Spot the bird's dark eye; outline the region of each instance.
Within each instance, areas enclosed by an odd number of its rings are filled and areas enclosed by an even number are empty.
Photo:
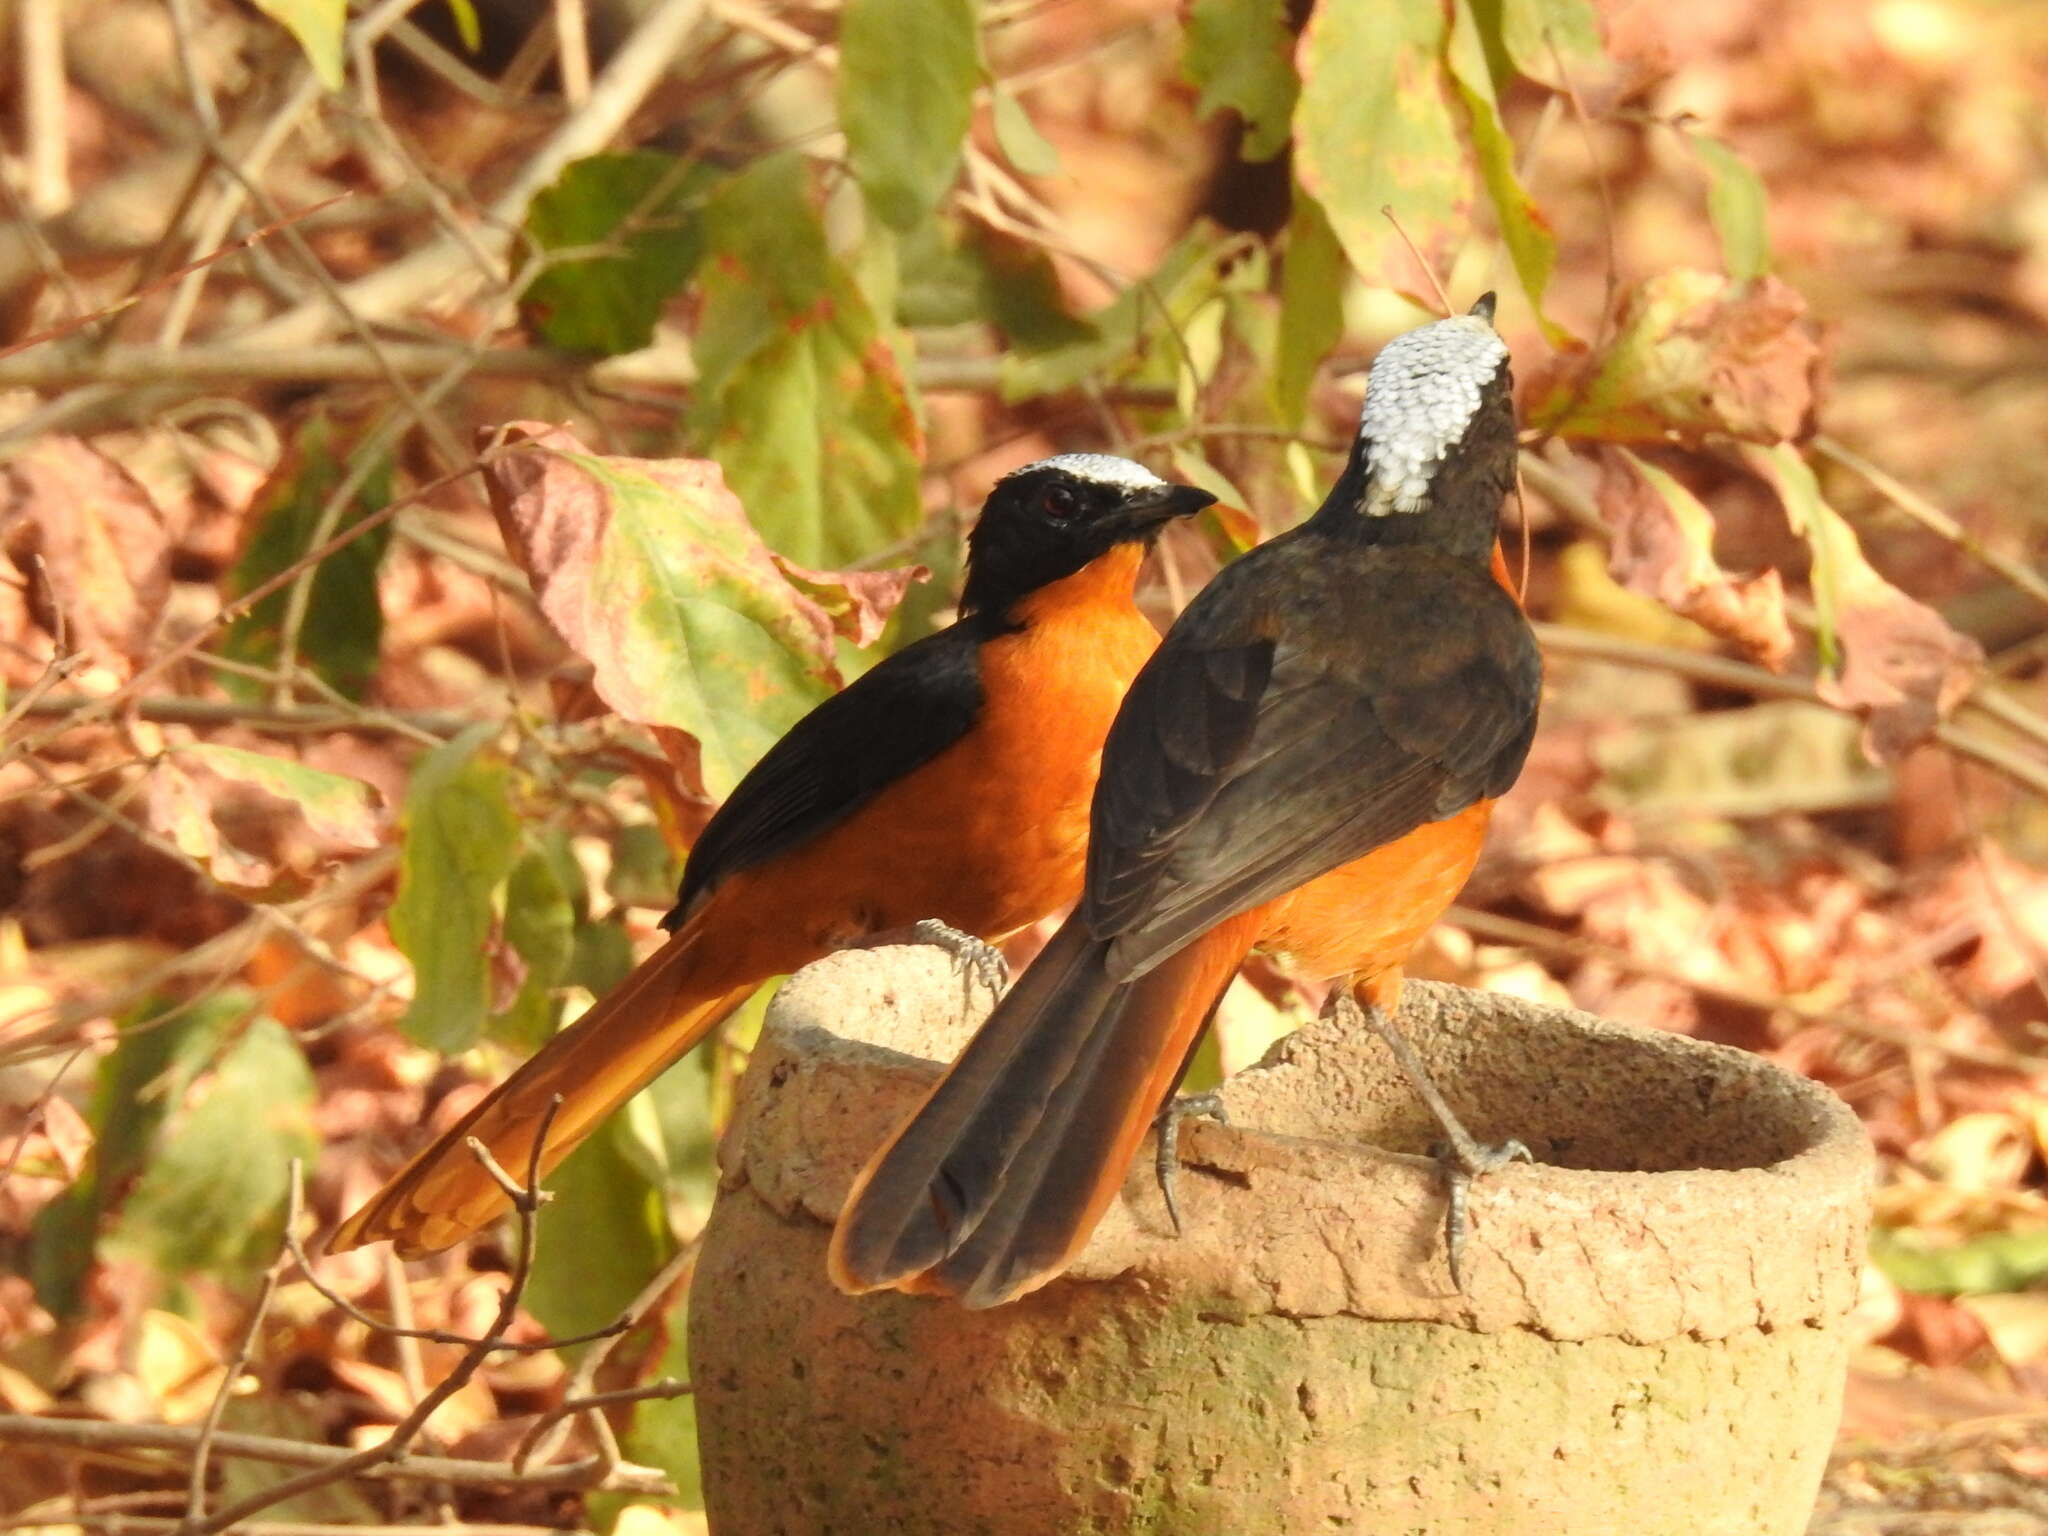
[[[1069,486],[1056,484],[1047,488],[1043,495],[1042,504],[1047,513],[1056,519],[1066,519],[1075,515],[1080,507],[1080,498],[1074,489]]]

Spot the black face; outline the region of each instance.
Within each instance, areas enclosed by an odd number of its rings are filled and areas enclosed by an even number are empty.
[[[1116,546],[1128,543],[1149,544],[1169,520],[1195,513],[1216,499],[1207,492],[1185,486],[1145,481],[1139,466],[1097,455],[1069,455],[1011,474],[996,485],[968,539],[968,570],[961,611],[997,615],[1026,594],[1076,572]]]

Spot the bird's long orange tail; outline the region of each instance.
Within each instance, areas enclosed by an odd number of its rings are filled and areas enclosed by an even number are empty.
[[[1117,983],[1106,970],[1108,947],[1072,917],[1012,989],[918,1111],[871,1160],[853,1188],[832,1239],[828,1265],[835,1284],[852,1293],[887,1287],[955,1295],[970,1307],[994,1306],[1045,1284],[1067,1266],[1118,1192],[1135,1153],[1185,1063],[1189,1049],[1257,932],[1254,913],[1227,921],[1138,979]]]
[[[505,1171],[522,1180],[532,1163],[534,1139],[556,1094],[562,1097],[537,1166],[543,1175],[551,1171],[610,1114],[689,1050],[752,994],[760,979],[726,976],[687,926],[569,1028],[560,1032],[450,1129],[413,1158],[341,1226],[327,1247],[336,1252],[388,1237],[401,1257],[411,1258],[438,1251],[476,1231],[509,1209],[509,1200],[466,1143],[472,1137],[482,1143]]]

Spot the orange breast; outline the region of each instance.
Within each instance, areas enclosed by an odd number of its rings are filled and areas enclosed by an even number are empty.
[[[1351,974],[1368,996],[1383,975],[1393,987],[1409,953],[1458,895],[1478,859],[1493,801],[1481,801],[1445,821],[1428,824],[1316,879],[1271,905],[1262,928],[1262,948],[1286,954],[1303,974],[1320,979]]]
[[[1158,644],[1158,634],[1131,603],[1131,588],[1144,551],[1128,545],[1030,596],[1013,611],[1023,627],[982,646],[983,711],[968,735],[803,847],[725,881],[706,903],[702,920],[744,973],[766,976],[795,970],[838,942],[932,918],[993,941],[1072,904],[1080,892],[1090,808],[1104,738],[1131,680]]]

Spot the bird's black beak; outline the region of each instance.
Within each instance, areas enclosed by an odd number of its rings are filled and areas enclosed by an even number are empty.
[[[1210,492],[1191,486],[1166,484],[1134,492],[1112,515],[1111,521],[1119,531],[1134,534],[1152,531],[1175,519],[1193,515],[1218,500]]]
[[[1468,313],[1484,320],[1491,326],[1494,321],[1498,296],[1492,291],[1487,291],[1474,303]]]

